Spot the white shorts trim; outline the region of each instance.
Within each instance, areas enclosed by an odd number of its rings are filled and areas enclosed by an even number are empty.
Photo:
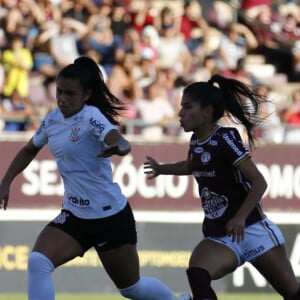
[[[233,242],[231,237],[227,236],[221,237],[207,237],[207,239],[217,242],[226,246],[230,248],[236,254],[238,261],[238,265],[240,266],[247,262],[252,262],[258,257],[264,253],[275,247],[285,243],[284,237],[281,231],[277,225],[271,221],[267,217],[262,220],[245,228],[245,233],[243,242],[236,243],[238,242]]]

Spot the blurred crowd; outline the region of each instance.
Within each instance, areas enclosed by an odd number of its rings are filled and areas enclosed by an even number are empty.
[[[300,95],[300,67],[300,6],[298,1],[280,1],[258,0],[225,1],[176,0],[170,1],[144,0],[0,0],[0,131],[27,131],[35,129],[44,115],[56,106],[55,97],[55,78],[58,71],[81,55],[88,55],[97,62],[107,85],[112,92],[126,103],[128,109],[122,120],[122,133],[139,135],[148,140],[160,139],[166,136],[180,136],[184,134],[178,126],[177,118],[182,88],[192,81],[207,80],[215,73],[240,80],[252,86],[271,100],[261,111],[262,116],[267,116],[267,121],[256,134],[269,141],[278,143],[288,140],[295,141],[295,136],[300,142]],[[274,86],[291,84],[294,88],[283,96],[275,93]]]

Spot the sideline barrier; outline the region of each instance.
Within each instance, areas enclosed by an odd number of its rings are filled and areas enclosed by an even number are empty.
[[[120,184],[123,192],[130,202],[134,210],[181,211],[192,211],[200,209],[200,201],[198,195],[196,181],[190,176],[160,176],[152,180],[147,180],[143,170],[143,164],[148,154],[162,162],[171,162],[181,160],[186,157],[188,148],[186,141],[181,143],[170,140],[169,142],[157,143],[148,143],[137,141],[132,141],[132,152],[124,157],[112,157],[112,166],[114,179]],[[291,212],[300,211],[300,168],[299,161],[300,145],[284,144],[279,145],[263,145],[257,148],[253,154],[253,158],[268,182],[268,189],[263,199],[263,206],[267,211]],[[10,208],[60,208],[61,200],[63,193],[63,186],[57,170],[57,166],[46,146],[24,171],[17,177],[12,186],[10,198]],[[0,141],[1,154],[4,159],[0,159],[0,174],[3,174],[11,160],[24,143],[23,141]]]

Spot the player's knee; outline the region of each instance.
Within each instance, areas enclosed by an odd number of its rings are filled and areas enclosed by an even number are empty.
[[[39,272],[46,273],[51,273],[54,269],[54,267],[52,263],[46,256],[41,253],[37,252],[31,252],[28,259],[28,272],[33,273]]]

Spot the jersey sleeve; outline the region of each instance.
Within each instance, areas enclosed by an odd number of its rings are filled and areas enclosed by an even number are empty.
[[[46,122],[47,116],[41,123],[39,127],[34,134],[32,139],[35,146],[39,148],[43,147],[44,145],[48,143],[48,136],[46,130]]]
[[[230,128],[223,132],[221,141],[222,139],[223,154],[226,158],[229,162],[230,161],[233,166],[236,167],[243,161],[251,156],[250,152],[242,140],[240,135],[237,129],[235,128]]]
[[[91,107],[90,111],[87,115],[86,121],[87,123],[88,130],[98,141],[103,142],[107,133],[114,129],[116,130],[116,127],[112,124],[109,121],[97,108],[93,107]]]

